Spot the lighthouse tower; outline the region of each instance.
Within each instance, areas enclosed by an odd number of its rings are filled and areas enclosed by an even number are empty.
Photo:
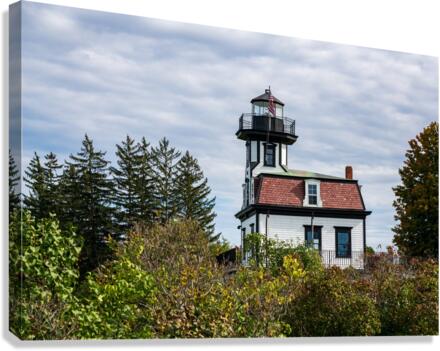
[[[261,173],[271,173],[284,172],[288,171],[288,146],[293,144],[297,139],[295,132],[295,121],[289,118],[284,116],[284,104],[272,94],[269,87],[263,94],[256,97],[251,100],[251,112],[242,114],[239,119],[239,128],[236,134],[237,138],[245,141],[246,149],[245,181],[243,185],[243,209],[253,204],[255,199],[255,184],[254,179]]]
[[[345,267],[352,266],[360,269],[364,267],[364,255],[366,248],[366,217],[372,212],[366,210],[358,181],[353,178],[353,167],[347,166],[345,170],[345,177],[329,175],[310,171],[288,168],[288,147],[296,142],[295,121],[286,117],[284,113],[284,104],[271,93],[267,88],[263,94],[251,100],[251,112],[242,114],[239,119],[239,126],[236,136],[245,142],[246,148],[245,179],[243,186],[243,201],[242,208],[235,216],[240,222],[242,255],[243,263],[247,263],[252,254],[244,245],[248,234],[257,232],[271,239],[305,244],[319,252],[324,265]]]

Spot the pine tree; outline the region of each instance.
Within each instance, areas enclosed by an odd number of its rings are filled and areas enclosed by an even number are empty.
[[[118,168],[112,167],[110,169],[114,177],[115,186],[114,202],[117,208],[117,213],[116,215],[120,229],[125,231],[133,224],[138,221],[139,217],[140,198],[137,192],[138,186],[139,164],[138,160],[140,156],[140,145],[135,143],[134,139],[132,139],[127,135],[126,139],[122,143],[121,145],[116,144],[117,150],[116,152]]]
[[[202,171],[196,159],[191,156],[187,150],[176,166],[177,171],[176,188],[178,216],[181,218],[194,220],[198,222],[207,234],[211,242],[217,241],[221,234],[214,234],[214,219],[216,215],[214,211],[215,202],[215,198],[208,199],[211,191],[208,185],[208,180],[204,176]]]
[[[156,214],[158,219],[161,223],[165,223],[175,217],[177,209],[176,205],[176,190],[175,186],[176,176],[176,163],[181,153],[170,147],[169,142],[165,137],[159,141],[159,146],[156,148],[152,148],[152,153],[155,188],[155,197],[157,201],[157,207]]]
[[[439,155],[438,144],[438,122],[431,122],[416,138],[409,141],[410,148],[406,153],[406,159],[403,166],[399,171],[403,183],[393,188],[396,198],[393,204],[396,210],[395,219],[400,222],[392,229],[395,233],[394,242],[402,253],[412,257],[438,257],[438,159]]]
[[[155,218],[155,213],[158,206],[158,202],[155,196],[155,184],[152,166],[152,155],[149,149],[149,144],[143,136],[139,145],[139,153],[136,159],[137,166],[136,193],[138,197],[139,204],[138,205],[138,220],[148,224],[154,223]]]
[[[102,261],[108,257],[109,253],[105,238],[109,235],[114,235],[112,228],[113,210],[111,203],[113,192],[113,182],[108,178],[109,172],[109,161],[104,159],[105,152],[95,150],[93,142],[86,134],[82,144],[81,151],[75,155],[70,155],[70,161],[66,162],[69,168],[70,176],[77,193],[74,197],[76,200],[75,213],[73,213],[73,222],[79,235],[83,236],[84,242],[80,268],[82,273],[89,271],[97,267]]]
[[[9,151],[9,213],[11,213],[15,210],[19,208],[20,204],[20,191],[16,191],[19,184],[20,178],[19,171],[10,150]]]
[[[60,201],[59,184],[60,176],[59,172],[62,167],[58,162],[57,157],[53,152],[48,153],[50,154],[45,155],[45,160],[44,164],[45,176],[46,189],[48,193],[49,203],[49,212],[59,215]]]
[[[24,197],[24,204],[31,212],[34,217],[38,219],[48,218],[51,206],[50,203],[50,193],[47,188],[46,175],[46,171],[37,153],[35,151],[34,155],[25,171],[25,175],[24,180],[30,193]]]
[[[58,163],[56,155],[52,152],[44,156],[45,160],[44,164],[36,152],[33,158],[30,162],[25,174],[25,181],[29,191],[29,195],[25,196],[24,203],[25,205],[37,219],[48,218],[50,214],[59,214],[59,195],[58,188],[59,176],[58,171],[61,167]]]
[[[60,224],[64,230],[71,226],[78,227],[80,213],[82,204],[81,193],[81,185],[78,171],[75,166],[65,164],[59,183],[59,194],[62,194],[59,198],[59,216]]]

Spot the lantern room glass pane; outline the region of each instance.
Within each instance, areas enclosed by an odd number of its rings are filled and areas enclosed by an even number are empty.
[[[253,105],[253,109],[252,113],[256,115],[264,115],[268,113],[268,111],[267,102],[255,102]]]
[[[275,104],[276,108],[276,117],[283,117],[283,107],[281,105],[277,104]]]

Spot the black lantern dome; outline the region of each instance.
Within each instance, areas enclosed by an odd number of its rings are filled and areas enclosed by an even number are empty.
[[[271,90],[269,89],[265,89],[265,92],[262,94],[254,98],[250,101],[252,104],[256,102],[269,102],[269,101],[271,94]],[[274,102],[279,105],[284,106],[284,103],[282,102],[274,96],[272,95]]]

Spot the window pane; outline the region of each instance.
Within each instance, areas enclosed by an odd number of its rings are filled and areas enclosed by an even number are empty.
[[[349,232],[345,231],[340,231],[338,232],[337,233],[337,256],[342,257],[349,257],[350,255],[350,236]]]
[[[309,184],[308,187],[308,191],[309,195],[317,195],[317,185],[315,184]]]
[[[273,166],[275,165],[275,159],[274,150],[274,146],[272,145],[266,145],[265,163],[266,165]]]
[[[307,245],[311,245],[311,244],[313,240],[312,234],[311,230],[307,230],[306,235],[306,237]]]
[[[309,195],[309,204],[312,205],[317,205],[317,196],[315,195]]]
[[[276,116],[278,117],[282,117],[283,115],[283,109],[281,105],[276,104]]]
[[[320,250],[321,234],[321,229],[318,227],[314,227],[314,232],[312,235],[311,227],[307,226],[306,229],[306,245],[310,247],[312,247],[317,250]]]

